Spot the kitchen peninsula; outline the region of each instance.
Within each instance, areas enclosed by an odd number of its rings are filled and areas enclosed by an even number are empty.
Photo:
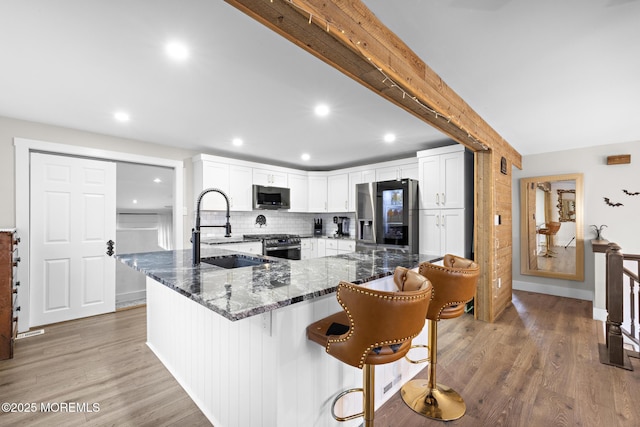
[[[396,266],[415,268],[421,262],[429,260],[427,256],[387,251],[367,251],[296,261],[275,258],[255,266],[227,269],[203,263],[193,268],[190,250],[171,251],[118,255],[120,261],[147,275],[147,342],[149,346],[215,426],[324,426],[335,425],[329,409],[331,399],[343,389],[362,386],[361,371],[338,362],[306,339],[305,328],[312,322],[340,310],[334,294],[340,279],[377,288],[392,289],[392,274]],[[376,367],[376,407],[384,402],[423,367],[402,360],[392,364]],[[224,256],[253,257],[203,244],[202,258]],[[344,413],[359,411],[359,402],[346,401]],[[426,342],[426,327],[423,335],[415,339],[420,342]],[[357,418],[345,426],[359,425]]]

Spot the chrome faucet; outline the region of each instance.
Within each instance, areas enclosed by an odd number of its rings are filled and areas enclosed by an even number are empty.
[[[225,227],[225,237],[231,237],[230,210],[230,205],[228,196],[223,191],[216,188],[209,188],[202,191],[198,197],[196,207],[195,226],[192,230],[192,260],[193,266],[198,266],[200,263],[200,231],[201,227]],[[224,197],[226,204],[226,225],[210,225],[200,226],[200,207],[203,196],[210,192],[215,192],[219,193]]]

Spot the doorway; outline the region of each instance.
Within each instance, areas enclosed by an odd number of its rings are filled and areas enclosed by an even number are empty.
[[[18,332],[27,332],[31,326],[31,277],[30,273],[31,263],[31,254],[29,245],[31,229],[30,178],[31,152],[41,152],[56,155],[78,157],[143,164],[170,168],[173,172],[173,206],[172,211],[173,240],[175,244],[175,249],[181,249],[183,245],[183,215],[184,197],[183,193],[184,171],[183,161],[152,157],[112,151],[19,138],[14,138],[16,167],[16,229],[23,243],[19,248],[22,261],[18,265],[18,276],[21,282],[20,291],[18,295],[18,303],[21,307],[21,315],[18,321]]]

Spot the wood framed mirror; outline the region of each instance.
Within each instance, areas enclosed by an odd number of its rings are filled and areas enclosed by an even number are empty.
[[[580,281],[584,280],[583,198],[583,174],[566,174],[525,178],[520,179],[521,217],[521,274]]]

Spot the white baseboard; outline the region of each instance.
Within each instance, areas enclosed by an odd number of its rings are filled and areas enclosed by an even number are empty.
[[[512,281],[512,288],[515,290],[520,290],[551,295],[563,297],[572,298],[590,301],[593,301],[594,297],[594,292],[581,289],[574,289],[563,287],[543,284],[519,281]]]
[[[143,289],[143,290],[128,292],[116,294],[116,303],[120,303],[125,302],[146,299],[146,290]]]

